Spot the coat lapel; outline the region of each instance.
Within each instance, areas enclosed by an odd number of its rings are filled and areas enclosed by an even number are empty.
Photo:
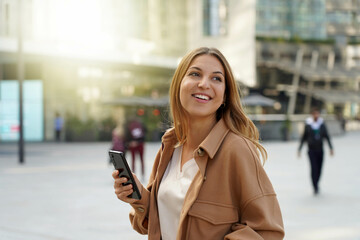
[[[156,185],[156,192],[159,187],[159,185],[168,165],[172,157],[177,141],[175,134],[174,129],[173,129],[169,131],[172,131],[167,133],[166,134],[163,139],[163,154],[161,157],[159,165],[156,174],[155,178],[156,180],[155,187]],[[156,198],[157,196],[157,191],[156,193]]]
[[[148,233],[149,239],[161,239],[161,233],[159,221],[157,201],[157,196],[160,183],[163,176],[174,151],[174,147],[177,142],[175,134],[172,129],[163,136],[162,143],[162,154],[160,157],[160,161],[154,178],[155,180],[153,187],[151,191],[153,201],[150,204],[150,208],[157,214],[151,214],[151,219],[149,219],[149,231]]]
[[[204,141],[200,144],[198,149],[194,151],[194,157],[199,169],[192,182],[185,197],[182,211],[180,217],[179,226],[178,230],[183,229],[187,226],[183,226],[188,213],[191,207],[197,198],[203,183],[206,179],[206,168],[208,161],[214,157],[220,146],[223,140],[229,131],[229,130],[226,126],[225,122],[221,119],[214,127]],[[178,231],[177,235],[177,239],[182,239],[186,236],[181,236],[182,232]]]
[[[182,232],[179,230],[186,228],[186,226],[182,226],[185,224],[185,219],[191,207],[197,198],[203,182],[204,181],[202,175],[200,171],[198,171],[193,180],[185,197],[185,198],[181,214],[180,213],[179,225],[177,235],[177,240],[184,239],[185,237],[186,236],[182,236]]]

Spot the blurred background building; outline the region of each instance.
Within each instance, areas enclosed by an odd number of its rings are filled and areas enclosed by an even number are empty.
[[[308,113],[311,105],[315,101],[317,105],[323,105],[329,113],[345,114],[348,118],[358,116],[359,91],[360,53],[360,0],[339,1],[331,0],[320,0],[302,1],[298,0],[288,1],[279,1],[257,0],[257,21],[256,25],[257,45],[257,57],[258,83],[264,90],[264,94],[270,96],[279,96],[284,109],[288,114],[299,113]]]
[[[224,0],[189,1],[167,0],[127,0],[123,1],[111,0],[85,0],[71,1],[49,0],[0,0],[0,87],[1,91],[0,100],[0,141],[18,140],[18,107],[19,103],[17,62],[19,55],[18,49],[19,25],[22,29],[24,68],[24,128],[25,140],[40,141],[54,139],[54,120],[57,112],[65,119],[65,140],[96,140],[109,139],[114,124],[125,122],[126,117],[136,114],[143,117],[155,139],[162,121],[166,122],[168,98],[167,94],[172,75],[182,56],[192,48],[200,46],[215,46],[222,50],[232,64],[237,80],[250,85],[255,85],[255,37],[255,0],[248,0],[237,3]]]
[[[292,0],[247,0],[241,1],[219,0],[197,0],[193,1],[167,0],[83,0],[71,1],[49,0],[0,0],[0,141],[14,141],[18,139],[18,107],[19,103],[17,66],[19,54],[18,48],[19,30],[21,26],[24,64],[24,132],[26,141],[49,141],[55,139],[54,122],[57,112],[65,119],[65,133],[62,137],[68,141],[110,140],[112,127],[125,122],[127,117],[137,114],[142,117],[148,128],[148,140],[158,140],[162,130],[168,125],[168,90],[172,75],[182,56],[191,49],[201,46],[213,46],[219,48],[229,60],[242,91],[243,101],[262,132],[263,138],[280,138],[279,130],[287,120],[301,122],[311,106],[317,105],[324,108],[329,113],[352,119],[358,117],[360,100],[359,91],[360,45],[360,0],[335,1],[315,0],[308,1]],[[277,124],[276,133],[265,129],[264,122]]]
[[[360,0],[354,0],[339,1],[333,0],[314,0],[306,1],[296,0],[280,1],[258,0],[256,10],[256,38],[257,82],[260,92],[264,95],[278,100],[277,112],[285,113],[293,122],[304,120],[299,114],[308,114],[311,107],[316,106],[332,116],[327,117],[334,134],[340,133],[341,129],[332,124],[333,120],[341,121],[344,129],[345,118],[349,120],[359,118],[359,109],[360,97],[359,93],[360,73]],[[292,132],[296,136],[301,129]],[[299,124],[294,124],[296,128],[301,128]],[[349,128],[354,125],[349,122]]]

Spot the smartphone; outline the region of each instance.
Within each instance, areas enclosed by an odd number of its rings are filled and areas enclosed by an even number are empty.
[[[128,164],[126,159],[124,153],[119,151],[109,150],[110,161],[113,163],[115,169],[119,171],[119,177],[125,177],[129,180],[125,183],[123,183],[124,186],[130,184],[132,184],[133,188],[133,193],[128,196],[130,198],[141,200],[141,195],[131,171]]]

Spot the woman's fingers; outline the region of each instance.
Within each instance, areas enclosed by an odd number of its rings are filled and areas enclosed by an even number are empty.
[[[120,189],[115,190],[115,193],[120,200],[125,200],[129,194],[130,195],[133,191],[133,190],[131,187],[130,189],[126,189],[118,190]]]
[[[124,177],[118,178],[120,177],[116,178],[115,177],[114,184],[114,188],[123,186],[123,183],[125,183],[129,180],[128,179]]]
[[[133,188],[132,184],[124,185],[123,184],[129,181],[128,180],[128,179],[124,177],[118,177],[119,173],[116,169],[112,174],[112,175],[114,179],[114,188],[117,198],[127,203],[132,203],[136,201],[136,199],[129,198],[128,196],[133,193]]]
[[[128,180],[126,177],[119,177],[119,172],[118,170],[114,170],[112,174],[112,176],[114,179],[114,187],[117,198],[125,202],[130,203],[137,201],[137,199],[133,199],[128,197],[129,195],[133,193],[133,188],[132,184],[124,185],[123,184],[129,181]],[[134,174],[136,184],[140,185],[141,184]]]
[[[133,188],[131,184],[123,186],[122,184],[119,186],[117,186],[116,182],[114,188],[115,189],[115,193],[118,194],[124,191],[128,191]]]
[[[131,198],[127,197],[132,193],[133,193],[132,184],[124,186],[121,188],[115,189],[115,193],[118,198],[119,199],[127,203],[132,203],[138,200],[136,199]]]
[[[112,173],[112,177],[115,179],[119,178],[119,171],[118,170],[114,170]]]

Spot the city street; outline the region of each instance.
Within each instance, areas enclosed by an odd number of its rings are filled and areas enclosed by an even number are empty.
[[[132,230],[128,217],[129,205],[118,200],[114,194],[112,174],[113,168],[108,163],[107,153],[110,143],[29,143],[25,145],[26,156],[24,165],[17,164],[17,144],[0,143],[0,239],[8,240],[77,240],[81,239],[94,240],[113,240],[117,239],[128,240],[148,239]],[[323,173],[320,183],[320,193],[317,197],[313,195],[310,179],[309,165],[305,146],[301,158],[297,158],[298,142],[265,142],[264,145],[270,155],[265,167],[277,193],[284,219],[286,235],[285,239],[292,240],[360,240],[360,146],[360,132],[350,132],[345,135],[332,138],[336,155],[330,158],[327,144]],[[159,141],[156,143],[147,143],[145,148],[146,174],[148,178],[151,168],[153,159],[160,145]],[[140,164],[135,171],[140,175]]]

